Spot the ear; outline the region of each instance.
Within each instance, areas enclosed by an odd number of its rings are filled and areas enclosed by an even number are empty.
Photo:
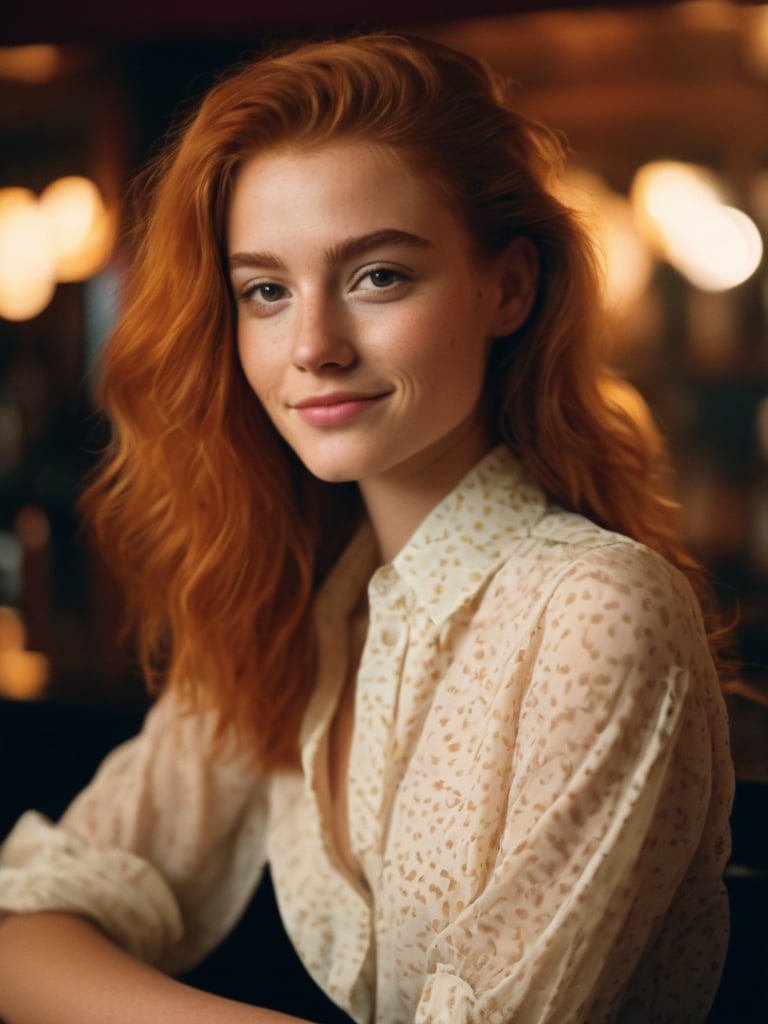
[[[510,243],[497,258],[497,278],[499,286],[499,304],[493,324],[493,336],[502,337],[512,334],[524,324],[530,313],[536,297],[539,277],[539,260],[536,248],[531,240],[520,235]]]

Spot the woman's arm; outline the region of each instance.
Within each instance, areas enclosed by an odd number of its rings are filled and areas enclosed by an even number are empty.
[[[492,867],[475,896],[450,915],[429,949],[429,970],[415,1022],[577,1024],[599,1020],[665,1020],[697,1024],[705,1019],[717,982],[727,940],[727,903],[721,876],[728,853],[728,818],[732,789],[726,711],[688,584],[657,557],[618,543],[574,563],[552,592],[533,636],[522,701],[515,687],[499,690],[490,727],[473,756],[479,771],[461,779],[470,803],[486,781],[495,786],[499,765],[505,765],[505,723],[514,739],[508,788],[498,787],[506,806],[499,830],[487,827],[494,818],[465,816],[473,835],[462,842],[462,825],[443,831],[450,840],[434,856],[445,879],[462,881],[469,858]],[[445,896],[438,876],[433,887],[440,893],[424,916],[431,924]],[[425,835],[435,820],[451,820],[436,796],[437,816],[419,823]],[[418,886],[420,864],[397,865],[402,877],[414,869]]]
[[[83,918],[55,912],[0,917],[0,1018],[8,1024],[192,1024],[298,1024],[298,1018],[236,1002],[196,990],[157,971],[119,949]]]
[[[248,754],[230,737],[215,746],[210,715],[188,713],[171,692],[161,697],[151,710],[140,734],[109,754],[89,786],[77,796],[56,827],[37,813],[24,814],[0,848],[0,909],[20,914],[55,912],[86,918],[121,948],[175,976],[201,961],[231,930],[257,884],[266,855],[267,782],[256,775]]]
[[[170,979],[204,957],[229,930],[252,889],[265,857],[266,787],[254,774],[246,753],[227,741],[214,750],[207,716],[185,714],[170,694],[153,706],[141,734],[111,753],[91,784],[75,799],[58,828],[37,814],[24,815],[0,849],[0,1019],[7,1024],[90,1024],[202,1022],[266,1022],[290,1019],[210,996]]]

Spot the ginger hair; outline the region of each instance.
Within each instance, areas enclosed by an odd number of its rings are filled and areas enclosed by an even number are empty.
[[[306,44],[247,63],[216,85],[141,180],[141,194],[151,196],[146,213],[138,219],[123,309],[103,361],[98,397],[112,423],[112,441],[82,503],[102,549],[123,585],[140,661],[150,686],[174,687],[191,701],[214,708],[222,730],[234,723],[265,772],[295,761],[299,723],[315,678],[311,605],[316,586],[359,520],[360,500],[355,485],[327,485],[311,477],[275,432],[245,380],[237,359],[233,303],[226,270],[226,215],[237,168],[249,157],[277,146],[316,146],[335,139],[358,139],[392,149],[428,175],[454,205],[481,251],[497,252],[516,236],[528,236],[539,251],[540,281],[535,308],[522,330],[495,343],[489,364],[485,396],[493,433],[507,444],[557,502],[654,548],[697,583],[697,570],[681,543],[677,508],[671,496],[663,447],[647,416],[633,415],[604,363],[599,274],[588,235],[556,186],[565,155],[558,136],[515,112],[502,79],[475,60],[434,43],[378,34],[334,42]]]

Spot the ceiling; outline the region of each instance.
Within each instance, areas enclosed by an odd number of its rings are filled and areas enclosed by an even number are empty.
[[[418,21],[432,21],[472,15],[509,14],[531,11],[630,6],[620,3],[595,3],[590,0],[441,0],[390,0],[372,14],[357,0],[282,0],[278,3],[255,0],[190,0],[182,4],[157,0],[131,0],[109,3],[104,0],[38,0],[34,4],[17,1],[5,9],[0,27],[0,45],[48,42],[105,42],[117,40],[218,39],[258,35],[262,33],[302,33],[396,25]],[[637,0],[632,6],[637,8],[655,6],[654,0]]]
[[[596,4],[575,0],[541,4],[523,0],[478,0],[467,17],[467,0],[390,0],[376,27],[400,27],[436,37],[484,58],[518,82],[520,107],[566,134],[577,161],[600,171],[614,188],[625,190],[636,168],[649,159],[668,157],[710,164],[729,178],[740,191],[758,168],[768,168],[768,5],[709,0],[672,3]],[[246,49],[257,49],[280,33],[311,34],[362,26],[359,0],[328,0],[321,15],[310,0],[283,0],[278,5],[251,0],[188,1],[183,16],[159,0],[130,0],[120,5],[82,1],[17,3],[4,16],[0,39],[20,44],[57,42],[58,72],[46,81],[22,81],[2,69],[17,50],[0,48],[0,186],[16,183],[39,189],[58,173],[88,173],[119,183],[164,133],[175,111],[203,91],[220,70]]]
[[[472,18],[428,27],[428,34],[482,57],[520,84],[520,105],[546,123],[564,130],[578,158],[599,168],[617,188],[624,188],[636,167],[648,160],[667,157],[709,164],[739,184],[758,167],[768,165],[768,5],[696,2],[570,11],[522,13],[517,16]]]

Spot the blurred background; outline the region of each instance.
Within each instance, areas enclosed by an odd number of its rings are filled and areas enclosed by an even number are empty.
[[[768,741],[768,276],[764,248],[768,234],[768,4],[706,0],[670,3],[392,1],[373,18],[349,0],[215,1],[175,5],[147,0],[109,6],[87,0],[65,4],[15,2],[0,24],[0,767],[13,782],[2,808],[8,820],[32,799],[56,812],[100,752],[138,723],[146,701],[141,681],[116,639],[121,604],[114,587],[80,531],[74,504],[106,433],[91,409],[95,358],[111,327],[121,275],[120,246],[128,184],[172,127],[231,62],[282,40],[373,28],[401,29],[430,36],[484,58],[516,81],[520,108],[563,132],[572,150],[571,182],[602,240],[613,323],[614,361],[647,397],[671,444],[691,546],[709,569],[723,606],[736,615],[741,674],[727,689],[739,790],[734,817],[734,855],[729,874],[736,926],[721,1020],[768,1020],[768,1003],[756,972],[768,953],[762,922],[766,910]],[[58,772],[62,757],[72,770]]]

